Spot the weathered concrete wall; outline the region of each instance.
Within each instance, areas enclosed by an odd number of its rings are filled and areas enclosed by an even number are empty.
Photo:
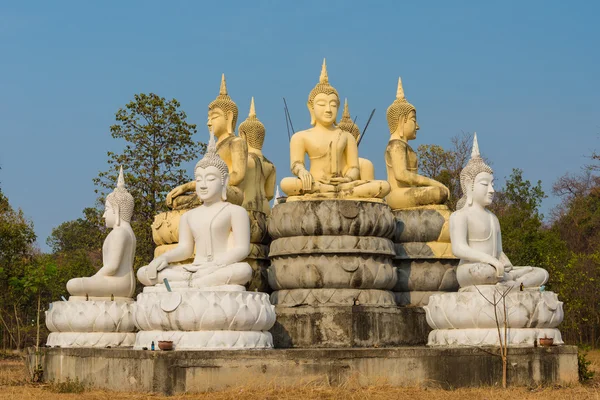
[[[170,394],[185,392],[199,392],[239,386],[290,386],[321,382],[339,386],[351,380],[361,385],[389,384],[394,386],[437,385],[456,388],[469,386],[498,385],[501,380],[501,359],[477,348],[455,348],[443,349],[420,347],[396,348],[362,349],[283,349],[263,351],[209,351],[155,352],[118,349],[43,349],[44,376],[47,381],[54,380],[78,379],[82,383],[93,387],[124,391],[155,392]],[[577,350],[574,345],[546,348],[510,348],[508,379],[509,385],[568,384],[577,382]],[[35,356],[31,355],[28,362],[33,362]]]
[[[371,306],[328,306],[314,307],[310,306],[294,307],[284,307],[276,306],[277,321],[271,330],[275,348],[325,348],[348,347],[389,347],[405,345],[425,345],[431,328],[427,325],[424,310],[420,307],[410,307],[402,308],[394,306],[385,307]]]

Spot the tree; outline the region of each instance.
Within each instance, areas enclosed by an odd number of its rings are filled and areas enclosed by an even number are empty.
[[[152,93],[134,95],[134,100],[116,113],[117,124],[110,127],[112,138],[125,140],[125,146],[122,153],[107,152],[109,169],[100,173],[94,181],[98,188],[96,192],[100,194],[99,202],[103,205],[104,198],[115,188],[118,173],[118,169],[121,165],[125,171],[126,186],[135,199],[135,209],[132,222],[132,227],[137,237],[136,268],[148,262],[153,258],[154,245],[151,230],[151,225],[155,216],[159,213],[167,210],[165,203],[166,194],[173,188],[190,180],[187,171],[181,167],[182,163],[198,159],[205,146],[191,138],[196,132],[196,125],[187,123],[185,113],[179,109],[180,104],[176,99],[169,100]]]

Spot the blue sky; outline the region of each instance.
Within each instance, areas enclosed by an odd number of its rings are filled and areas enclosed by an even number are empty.
[[[0,8],[0,187],[14,206],[19,207],[33,220],[42,250],[53,226],[81,216],[82,209],[95,203],[93,177],[106,168],[107,150],[118,151],[123,145],[110,137],[109,129],[117,110],[131,100],[136,92],[151,92],[180,101],[191,122],[199,124],[198,140],[208,137],[205,126],[207,105],[218,93],[221,72],[226,74],[229,92],[240,109],[240,121],[246,117],[251,95],[255,97],[258,116],[268,129],[264,153],[278,166],[278,180],[289,175],[289,149],[282,100],[285,95],[296,130],[310,126],[305,104],[309,92],[317,81],[323,56],[327,58],[330,81],[349,102],[351,112],[362,129],[372,108],[377,109],[360,152],[375,163],[377,178],[386,179],[383,155],[389,135],[384,111],[394,99],[398,76],[402,76],[407,99],[416,106],[421,129],[413,147],[426,143],[448,146],[453,135],[477,130],[481,151],[492,160],[500,186],[513,167],[523,168],[526,179],[542,181],[547,193],[556,179],[566,172],[577,172],[593,149],[600,149],[600,3],[552,1],[452,2],[349,1],[155,2],[32,2],[4,2]],[[552,196],[543,203],[545,213],[557,202]]]

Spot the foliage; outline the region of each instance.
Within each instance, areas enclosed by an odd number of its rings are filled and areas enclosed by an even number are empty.
[[[578,372],[579,382],[584,383],[594,378],[595,372],[590,369],[591,361],[587,359],[587,352],[582,349],[579,349],[577,357],[578,361]]]
[[[64,381],[60,382],[53,382],[47,387],[51,392],[58,393],[83,393],[86,389],[85,385],[77,379],[73,380],[68,378]]]
[[[204,150],[203,144],[194,141],[192,137],[196,132],[196,125],[186,122],[186,113],[180,110],[180,104],[176,99],[168,100],[153,93],[147,94],[135,94],[134,99],[116,113],[116,124],[110,127],[112,138],[126,141],[122,153],[107,152],[109,169],[100,173],[94,181],[98,188],[96,192],[100,194],[99,202],[102,204],[105,198],[115,187],[118,173],[118,169],[121,165],[125,171],[126,186],[135,199],[135,208],[132,225],[137,238],[136,267],[146,264],[153,258],[154,245],[151,230],[151,225],[155,216],[159,213],[167,210],[165,200],[167,193],[177,186],[190,180],[187,171],[181,167],[182,163],[197,159]]]

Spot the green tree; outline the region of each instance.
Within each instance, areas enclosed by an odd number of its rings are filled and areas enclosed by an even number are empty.
[[[196,125],[187,123],[187,116],[180,108],[180,104],[176,99],[168,100],[153,93],[147,94],[135,94],[134,99],[116,113],[117,124],[110,127],[112,138],[125,140],[125,147],[121,153],[108,152],[109,170],[100,173],[94,181],[98,188],[96,192],[100,194],[99,202],[103,202],[105,198],[115,187],[118,173],[118,169],[121,165],[125,171],[126,186],[135,199],[135,209],[132,222],[132,227],[137,237],[136,268],[150,261],[153,257],[154,246],[151,230],[151,225],[156,214],[166,211],[165,199],[168,192],[175,187],[190,180],[188,172],[181,167],[182,163],[198,159],[204,150],[204,145],[193,140],[193,136],[196,132]]]

